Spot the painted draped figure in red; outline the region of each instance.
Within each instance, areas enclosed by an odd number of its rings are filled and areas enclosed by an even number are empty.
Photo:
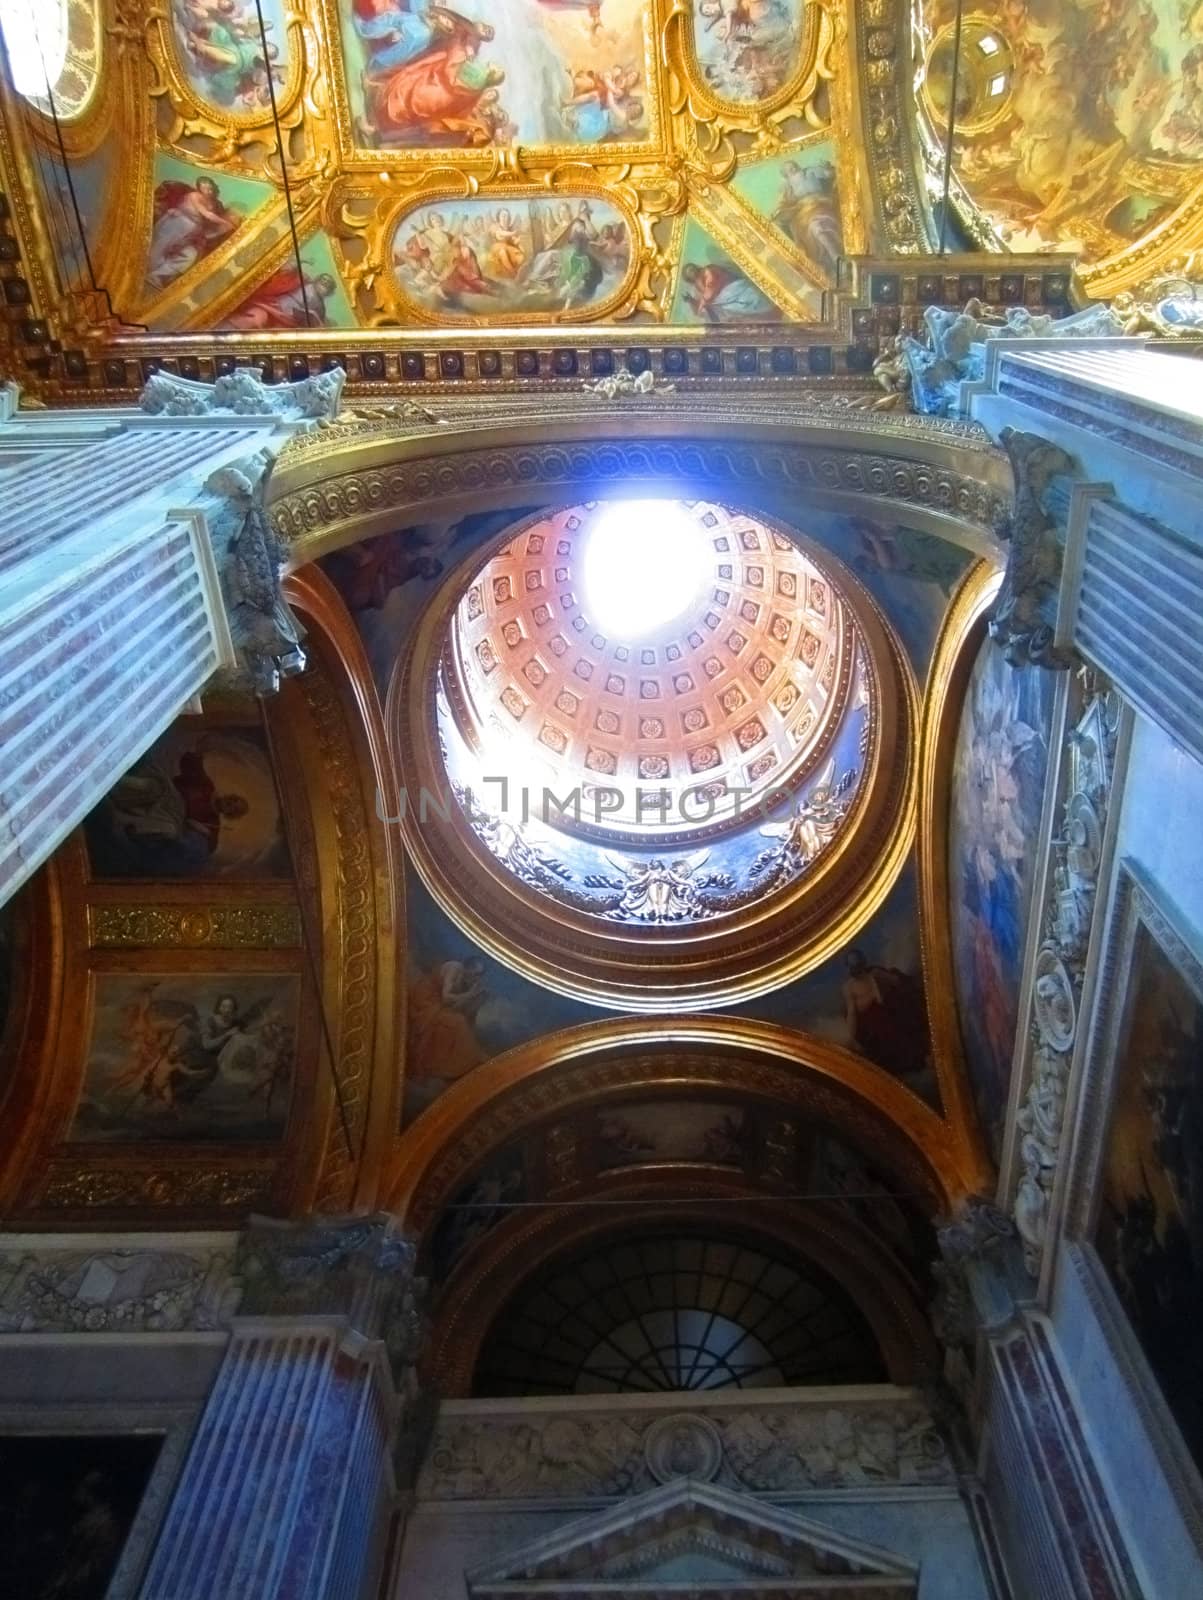
[[[498,90],[506,75],[500,67],[480,60],[481,46],[496,37],[491,25],[475,21],[445,7],[414,0],[354,0],[353,23],[369,54],[363,74],[365,117],[370,135],[382,143],[441,143],[451,145],[477,145],[506,141],[508,129]]]

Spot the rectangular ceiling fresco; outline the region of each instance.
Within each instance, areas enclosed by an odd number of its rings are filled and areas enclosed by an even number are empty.
[[[367,147],[440,149],[499,145],[550,146],[640,142],[655,122],[650,9],[639,0],[460,0],[456,11],[416,0],[338,0],[346,91],[356,143]]]

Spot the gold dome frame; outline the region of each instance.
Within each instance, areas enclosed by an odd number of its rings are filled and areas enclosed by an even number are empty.
[[[524,884],[487,849],[452,796],[442,756],[436,701],[438,670],[449,628],[463,594],[493,553],[514,537],[509,528],[452,570],[427,608],[403,659],[398,662],[388,691],[386,718],[395,771],[404,774],[408,797],[399,819],[410,860],[433,898],[468,937],[491,955],[533,981],[576,999],[644,1013],[711,1008],[756,997],[813,969],[853,939],[883,902],[909,855],[915,832],[918,695],[909,663],[885,618],[849,568],[789,524],[757,514],[757,521],[794,542],[827,576],[855,621],[873,685],[864,772],[840,834],[806,871],[777,892],[710,922],[654,926],[611,923],[553,900]],[[438,796],[442,804],[420,804],[424,796]]]

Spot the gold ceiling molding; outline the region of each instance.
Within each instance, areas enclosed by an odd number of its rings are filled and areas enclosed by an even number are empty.
[[[302,925],[298,906],[294,902],[278,905],[185,904],[171,905],[92,904],[88,907],[89,937],[93,947],[134,948],[160,947],[273,948],[294,948],[303,944]]]
[[[935,533],[980,555],[997,555],[997,529],[1010,503],[1010,470],[1005,457],[979,428],[894,425],[841,412],[814,417],[788,404],[773,412],[726,403],[712,410],[698,406],[692,396],[668,394],[636,412],[583,397],[549,415],[522,412],[494,421],[497,404],[482,400],[473,415],[414,431],[403,424],[366,423],[350,431],[341,424],[303,436],[285,451],[272,478],[270,507],[274,528],[289,546],[294,567],[359,539],[437,516],[446,519],[507,504],[557,503],[604,494],[610,486],[723,500],[790,520],[799,504],[878,516],[887,508],[910,525]]]
[[[434,899],[472,940],[516,971],[563,994],[627,1010],[673,1012],[746,1000],[810,971],[850,942],[879,908],[909,857],[914,831],[917,694],[910,665],[882,614],[849,569],[788,525],[770,525],[824,571],[855,622],[870,687],[860,781],[838,834],[805,870],[773,893],[700,925],[694,921],[658,925],[602,920],[524,884],[482,841],[451,794],[437,714],[438,668],[455,610],[489,552],[476,552],[453,572],[427,607],[390,684],[386,714],[396,773],[403,776],[408,798],[399,819],[410,859]],[[422,793],[448,798],[447,806],[421,806]],[[493,541],[497,550],[511,537],[512,529]]]
[[[149,1162],[134,1156],[118,1167],[90,1168],[71,1162],[53,1161],[39,1197],[40,1214],[65,1212],[81,1221],[95,1222],[88,1214],[97,1211],[136,1213],[146,1226],[153,1215],[156,1226],[162,1226],[161,1208],[195,1217],[222,1215],[239,1219],[254,1211],[274,1209],[278,1204],[275,1168],[264,1164],[242,1168],[226,1165],[215,1167],[184,1160]]]
[[[949,607],[933,654],[920,731],[920,802],[917,844],[922,962],[933,1051],[943,1102],[949,1116],[964,1132],[984,1175],[990,1173],[991,1166],[970,1089],[956,999],[951,934],[948,848],[953,758],[968,684],[984,634],[986,615],[995,600],[1003,575],[997,567],[981,562],[968,570]]]
[[[293,261],[272,111],[261,82],[231,82],[188,46],[186,1],[105,0],[100,84],[81,114],[63,127],[70,156],[105,155],[100,198],[92,232],[100,286],[113,300],[60,328],[55,244],[46,234],[47,201],[23,208],[38,240],[34,313],[49,322],[47,345],[66,331],[79,342],[41,378],[49,393],[71,399],[78,384],[120,393],[129,384],[123,361],[182,359],[184,376],[201,376],[231,348],[247,354],[367,351],[362,380],[379,381],[383,341],[413,344],[424,328],[510,334],[538,325],[555,333],[634,317],[647,335],[736,343],[754,333],[796,351],[799,327],[819,331],[825,361],[766,367],[773,375],[809,371],[856,385],[880,337],[896,330],[902,297],[872,294],[855,265],[834,283],[826,247],[788,236],[769,191],[752,199],[741,178],[774,157],[802,157],[819,140],[829,141],[839,181],[826,200],[841,218],[843,252],[914,253],[930,241],[930,225],[912,154],[905,0],[812,0],[791,11],[789,61],[768,61],[762,37],[747,42],[742,99],[726,99],[715,81],[716,35],[688,0],[654,0],[642,9],[641,38],[600,30],[562,28],[555,49],[573,79],[622,69],[638,74],[639,125],[573,140],[564,126],[514,142],[488,118],[394,129],[397,143],[373,133],[358,84],[364,50],[346,0],[272,0],[266,11],[280,71],[275,85],[298,240],[313,284],[328,272],[341,281],[315,327],[280,305],[217,342],[212,332]],[[626,235],[624,251],[610,252],[605,288],[528,311],[519,297],[462,301],[438,288],[426,299],[397,272],[398,222],[444,200],[491,222],[501,206],[587,197],[612,205]],[[168,168],[165,181],[186,186],[201,176],[273,186],[263,205],[229,194],[221,201],[247,213],[231,238],[195,237],[195,257],[172,282],[145,282],[160,156],[194,169]],[[676,290],[688,217],[768,300],[767,318],[687,309]],[[6,112],[16,143],[53,151],[41,113],[15,102]],[[475,44],[486,67],[492,35],[515,25],[503,7],[490,9]],[[21,187],[38,193],[38,174],[28,159],[18,164]],[[570,85],[544,89],[551,107]],[[185,348],[173,343],[184,332],[199,336]]]
[[[766,1193],[733,1174],[682,1166],[668,1173],[608,1174],[577,1195],[578,1207],[558,1205],[520,1211],[502,1221],[455,1269],[440,1300],[430,1329],[428,1375],[438,1393],[447,1398],[468,1397],[485,1342],[509,1301],[531,1277],[578,1250],[619,1234],[625,1244],[648,1230],[703,1228],[751,1244],[769,1240],[793,1259],[813,1263],[840,1286],[865,1317],[878,1344],[892,1384],[909,1385],[930,1377],[938,1368],[937,1346],[911,1280],[878,1238],[834,1204],[776,1199],[766,1205]],[[639,1209],[606,1212],[606,1203],[631,1202]]]
[[[913,133],[914,107],[908,40],[910,7],[907,0],[855,0],[857,77],[868,153],[869,186],[876,203],[872,210],[891,253],[916,254],[935,247],[936,239],[930,212],[921,184],[919,162]]]
[[[460,1185],[491,1152],[572,1107],[640,1092],[687,1089],[691,1094],[738,1094],[787,1104],[838,1132],[917,1192],[930,1194],[930,1211],[951,1214],[958,1200],[979,1189],[984,1170],[962,1133],[888,1073],[842,1046],[786,1027],[749,1018],[697,1014],[668,1018],[606,1018],[547,1035],[501,1054],[455,1083],[408,1127],[397,1144],[381,1182],[379,1202],[422,1233]]]
[[[1094,299],[1109,300],[1124,291],[1141,291],[1163,278],[1181,278],[1197,281],[1200,274],[1199,254],[1203,249],[1203,185],[1202,181],[1171,215],[1139,241],[1099,262],[1078,267],[1077,278],[1084,293]]]

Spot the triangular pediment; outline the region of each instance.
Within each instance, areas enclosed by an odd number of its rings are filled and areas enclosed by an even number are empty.
[[[684,1600],[720,1600],[727,1596],[750,1600],[914,1600],[919,1570],[890,1554],[787,1511],[713,1485],[683,1480],[634,1498],[598,1514],[574,1522],[505,1557],[466,1575],[471,1600]]]

